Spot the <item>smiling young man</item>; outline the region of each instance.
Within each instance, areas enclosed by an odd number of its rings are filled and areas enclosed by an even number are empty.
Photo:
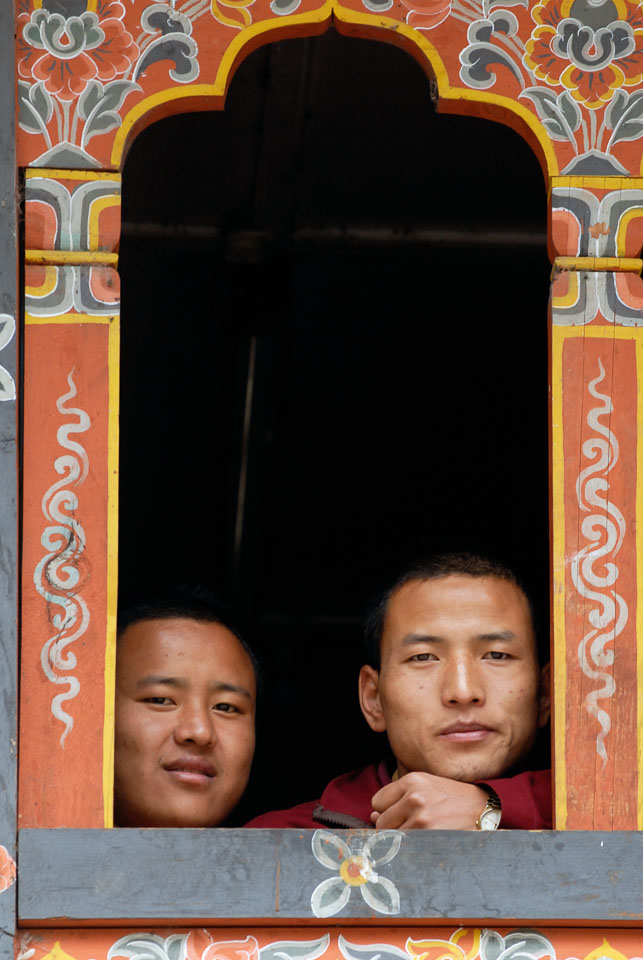
[[[531,606],[523,589],[509,569],[485,558],[460,554],[435,558],[403,575],[382,599],[367,621],[366,638],[369,661],[360,672],[359,691],[361,710],[373,730],[387,733],[393,759],[337,778],[329,784],[319,800],[255,818],[248,827],[375,826],[379,829],[446,829],[547,828],[551,826],[550,771],[527,772],[523,769],[538,735],[549,719],[549,666],[540,667]]]
[[[173,596],[154,597],[125,608],[119,619],[116,679],[115,790],[115,824],[121,827],[213,827],[223,822],[240,800],[248,781],[255,745],[256,668],[254,658],[242,638],[226,621],[218,601],[202,592],[177,593]]]

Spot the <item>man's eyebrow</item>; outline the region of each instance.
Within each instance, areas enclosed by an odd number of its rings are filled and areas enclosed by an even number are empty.
[[[517,639],[517,635],[512,630],[500,630],[477,634],[472,638],[476,641],[491,642],[509,642]],[[414,633],[406,634],[402,639],[402,645],[411,645],[417,643],[440,643],[444,642],[444,638],[438,635]]]
[[[443,638],[435,635],[415,633],[411,633],[404,636],[401,641],[403,645],[410,645],[423,642],[434,642],[438,643],[443,642]]]
[[[240,694],[250,700],[254,699],[252,695],[245,687],[225,682],[220,682],[213,685],[211,688],[214,692],[231,692]]]
[[[142,688],[147,686],[162,685],[183,688],[188,685],[187,679],[180,677],[176,677],[161,675],[148,675],[139,679],[136,683],[136,688]],[[253,695],[245,687],[222,681],[211,684],[210,689],[213,692],[222,692],[237,693],[252,701]]]
[[[505,630],[501,631],[493,631],[477,635],[475,639],[482,641],[489,641],[494,642],[501,641],[508,642],[517,639],[517,635],[511,630]]]
[[[163,675],[146,675],[146,676],[139,678],[136,683],[137,688],[153,685],[186,686],[187,682],[186,680],[182,678]]]

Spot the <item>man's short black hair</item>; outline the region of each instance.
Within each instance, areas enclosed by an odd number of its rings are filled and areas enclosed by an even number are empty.
[[[525,597],[528,603],[533,629],[536,637],[536,617],[531,597],[523,584],[513,571],[497,560],[465,552],[434,555],[418,562],[409,567],[400,575],[392,586],[385,591],[371,609],[366,619],[364,639],[367,664],[377,670],[380,670],[380,659],[381,643],[386,615],[391,598],[397,591],[409,582],[444,578],[453,575],[462,575],[474,578],[491,577],[513,584]]]
[[[188,619],[203,623],[219,624],[235,636],[251,660],[258,686],[260,682],[260,667],[254,653],[232,621],[226,607],[216,593],[201,585],[189,585],[171,586],[159,585],[141,589],[122,598],[119,605],[117,637],[121,638],[127,628],[137,623],[150,620]]]

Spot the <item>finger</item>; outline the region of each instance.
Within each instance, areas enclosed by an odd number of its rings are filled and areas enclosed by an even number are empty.
[[[398,780],[387,785],[379,790],[371,799],[371,804],[374,810],[381,812],[387,809],[399,799],[404,793],[404,785]]]
[[[377,830],[392,829],[400,829],[402,825],[406,820],[406,816],[402,803],[396,803],[389,807],[383,812],[378,814],[375,826]]]

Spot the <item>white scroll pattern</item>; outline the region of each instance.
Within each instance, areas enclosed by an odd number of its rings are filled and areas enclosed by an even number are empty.
[[[42,500],[42,509],[45,519],[52,524],[46,527],[41,537],[41,544],[47,552],[37,565],[34,574],[34,581],[37,592],[47,601],[48,608],[59,607],[63,610],[50,615],[55,634],[46,641],[41,650],[41,665],[47,679],[52,683],[66,688],[53,697],[51,708],[53,716],[65,725],[59,741],[62,746],[74,723],[73,717],[63,709],[63,704],[77,696],[80,690],[79,680],[69,672],[77,667],[76,654],[68,647],[86,632],[90,619],[89,609],[79,591],[82,586],[80,560],[86,545],[85,532],[75,516],[78,506],[78,496],[71,488],[80,486],[87,476],[89,465],[87,452],[77,440],[72,439],[71,434],[87,432],[91,424],[89,415],[80,408],[66,406],[77,394],[72,368],[67,378],[69,391],[59,397],[56,404],[58,412],[65,417],[76,417],[75,421],[62,424],[57,431],[58,444],[70,453],[56,458],[54,468],[61,477],[50,486]]]
[[[626,530],[625,520],[620,510],[610,501],[608,475],[619,460],[619,444],[611,429],[610,422],[613,406],[611,397],[598,391],[597,387],[605,379],[605,370],[599,357],[599,374],[588,385],[589,394],[600,403],[587,414],[587,424],[597,435],[583,442],[583,457],[591,463],[581,471],[575,484],[579,507],[588,514],[582,521],[581,532],[587,542],[571,560],[571,574],[574,587],[584,599],[596,604],[587,614],[591,627],[578,646],[579,664],[585,676],[597,682],[597,686],[585,698],[585,708],[597,721],[600,727],[596,740],[596,751],[604,767],[607,762],[606,738],[611,728],[611,717],[605,705],[600,706],[598,701],[609,700],[614,694],[616,685],[610,669],[614,661],[614,650],[608,647],[623,630],[628,620],[628,604],[615,590],[620,570],[614,560],[622,546]],[[607,417],[607,423],[600,422]]]

